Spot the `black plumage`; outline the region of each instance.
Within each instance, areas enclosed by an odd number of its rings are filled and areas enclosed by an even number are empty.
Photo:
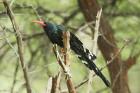
[[[107,80],[98,68],[93,62],[96,58],[97,57],[93,54],[87,49],[83,47],[83,43],[72,33],[70,31],[70,47],[78,56],[78,58],[84,61],[83,63],[91,70],[92,70],[104,81],[105,85],[109,87],[110,85],[109,81]],[[63,47],[63,41],[62,34],[63,36],[63,31],[65,31],[64,27],[60,25],[58,25],[48,22],[42,22],[34,21],[37,23],[41,24],[46,34],[49,38],[52,43],[55,44],[60,45],[58,46]]]

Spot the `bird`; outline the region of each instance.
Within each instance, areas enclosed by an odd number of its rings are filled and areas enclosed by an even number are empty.
[[[100,70],[95,64],[94,61],[96,58],[97,57],[86,48],[84,48],[83,44],[77,36],[71,32],[70,33],[70,42],[69,40],[70,45],[70,49],[73,50],[80,60],[82,60],[82,63],[91,70],[93,70],[97,76],[98,76],[103,80],[104,84],[108,87],[110,87],[110,83],[105,77]],[[39,24],[44,30],[46,34],[50,40],[53,44],[56,44],[62,48],[64,48],[63,39],[63,32],[66,31],[64,26],[60,25],[50,22],[42,20],[33,20],[32,22]]]

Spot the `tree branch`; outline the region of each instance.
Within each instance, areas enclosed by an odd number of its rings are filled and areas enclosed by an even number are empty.
[[[61,76],[61,72],[59,72],[57,76],[56,74],[56,76],[52,78],[52,84],[51,93],[60,93],[59,87],[60,85]]]
[[[18,71],[19,65],[18,61],[16,64],[15,70],[14,73],[13,77],[14,76],[12,85],[11,90],[11,92],[9,93],[14,93],[14,87],[16,83],[16,79]]]
[[[64,31],[66,32],[63,32],[63,37],[64,51],[64,62],[67,67],[68,67],[68,68],[70,72],[70,65],[69,56],[70,46],[70,42],[69,44],[70,40],[70,33],[68,31]],[[71,77],[67,77],[66,79],[67,85],[69,92],[70,93],[76,93],[76,91],[72,82]]]
[[[69,40],[70,36],[69,32],[64,32],[63,35],[64,51],[64,54],[63,52],[64,58],[64,62],[60,56],[59,52],[58,52],[56,44],[53,48],[53,50],[59,64],[65,73],[66,75],[66,81],[69,92],[70,93],[76,93],[76,91],[74,87],[72,82],[71,77],[69,66],[70,66],[68,53],[70,49]]]
[[[94,55],[97,56],[97,54],[98,48],[96,47],[98,47],[97,44],[99,33],[100,20],[102,12],[102,9],[100,9],[97,13],[95,25],[95,26],[94,30],[95,28],[94,36],[93,45],[93,49],[92,50]],[[87,88],[87,93],[90,93],[91,91],[91,85],[93,77],[93,73],[92,69],[89,73],[88,88],[87,86],[88,90]],[[94,61],[96,64],[96,59]]]
[[[31,88],[29,82],[28,75],[27,74],[27,70],[24,63],[23,52],[22,38],[21,34],[19,30],[19,28],[16,22],[12,11],[11,8],[10,8],[8,3],[7,0],[3,0],[3,3],[6,9],[8,15],[10,19],[14,30],[16,34],[16,37],[18,48],[19,60],[23,71],[24,77],[26,83],[26,87],[27,93],[31,93]]]

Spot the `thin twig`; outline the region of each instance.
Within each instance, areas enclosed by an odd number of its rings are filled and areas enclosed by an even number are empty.
[[[114,60],[118,57],[121,52],[126,46],[126,44],[127,46],[129,42],[127,40],[124,44],[119,50],[116,54],[117,55],[113,56],[111,60],[106,62],[108,63],[100,69],[101,71],[105,68],[110,64],[113,62],[114,62]]]
[[[120,68],[112,83],[111,89],[113,89],[115,87],[116,83],[119,83],[117,81],[122,72],[123,68],[122,70],[123,65],[122,61],[120,64]]]
[[[76,32],[80,32],[92,25],[95,24],[95,21],[91,21],[93,22],[89,22],[84,25],[83,25],[80,27],[79,28]]]
[[[4,32],[4,38],[8,44],[12,49],[17,57],[19,57],[18,53],[15,48],[11,43],[6,34],[6,32],[4,28],[0,25],[2,29]]]
[[[94,27],[95,30],[93,44],[94,44],[93,47],[92,51],[95,56],[97,56],[97,52],[98,50],[97,46],[97,42],[99,34],[100,18],[101,18],[102,9],[100,9],[97,13],[95,25],[95,29]],[[92,88],[91,89],[91,85],[93,78],[93,73],[92,69],[89,73],[88,88],[87,86],[88,90],[87,88],[87,93],[91,93],[90,92]],[[96,64],[96,59],[94,61]]]
[[[16,34],[16,37],[18,48],[19,59],[23,72],[26,85],[26,87],[27,93],[31,93],[31,87],[30,86],[28,77],[26,68],[24,64],[23,51],[22,39],[21,32],[20,34],[19,28],[15,20],[15,18],[13,13],[7,1],[8,0],[3,0],[3,3],[6,9],[8,15],[10,19],[14,30]]]
[[[58,51],[57,46],[58,45],[54,45],[53,47],[53,51],[59,64],[63,70],[65,74],[69,77],[71,77],[71,76],[68,69],[65,65]]]
[[[18,74],[19,63],[17,61],[14,73],[13,77],[14,76],[12,85],[11,90],[11,92],[9,93],[14,93],[14,89],[16,82],[17,72]]]

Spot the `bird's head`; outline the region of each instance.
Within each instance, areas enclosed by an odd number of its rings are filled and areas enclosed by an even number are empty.
[[[47,32],[51,31],[53,32],[62,31],[66,31],[64,30],[65,28],[61,25],[54,24],[50,22],[44,21],[40,20],[42,21],[31,21],[38,24],[42,27],[43,27],[44,31]]]
[[[47,26],[47,22],[46,22],[42,20],[38,21],[39,20],[33,20],[32,22],[36,23],[43,27],[46,27]]]
[[[55,26],[55,25],[49,22],[48,22],[41,20],[40,21],[34,20],[35,21],[31,21],[38,24],[42,27],[43,27],[43,28],[45,31],[50,30],[54,30]]]

